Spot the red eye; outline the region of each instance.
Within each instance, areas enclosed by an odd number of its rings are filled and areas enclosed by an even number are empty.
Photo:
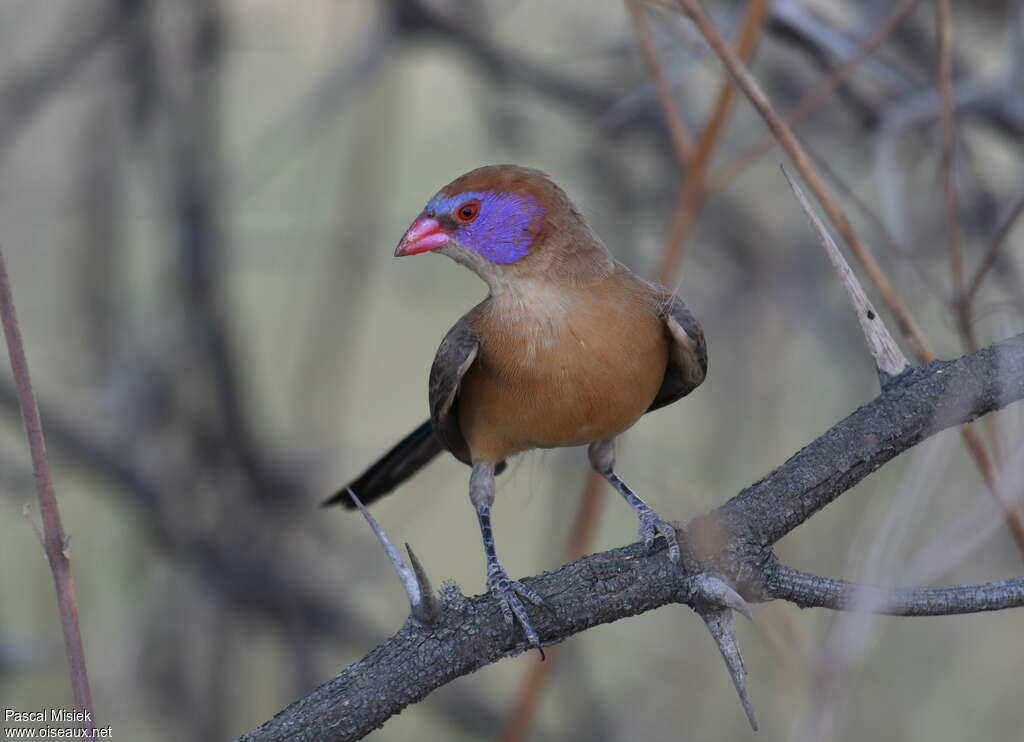
[[[459,206],[454,213],[454,217],[456,221],[462,224],[467,224],[473,221],[477,217],[480,207],[480,201],[475,199],[466,202]]]

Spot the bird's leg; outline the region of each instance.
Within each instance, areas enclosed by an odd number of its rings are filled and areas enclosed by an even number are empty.
[[[655,539],[660,534],[668,543],[670,560],[678,564],[681,557],[675,527],[669,522],[663,519],[642,500],[614,471],[614,440],[604,440],[591,443],[588,449],[588,454],[592,467],[602,476],[619,492],[635,511],[640,521],[640,535],[649,550],[652,546]]]
[[[496,554],[490,518],[490,510],[494,500],[495,484],[495,464],[487,462],[474,463],[470,479],[470,498],[475,508],[480,526],[486,558],[488,588],[500,605],[506,622],[511,625],[517,620],[522,627],[529,645],[538,649],[544,657],[539,638],[530,621],[520,596],[539,606],[544,606],[543,599],[534,591],[517,581],[511,579],[498,559]]]

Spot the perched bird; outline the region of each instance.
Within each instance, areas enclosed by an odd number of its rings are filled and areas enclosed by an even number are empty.
[[[532,449],[587,445],[590,463],[632,506],[640,520],[640,534],[649,547],[660,534],[669,544],[672,560],[680,558],[675,530],[636,495],[614,471],[614,440],[647,412],[679,400],[703,382],[708,367],[703,330],[678,297],[665,288],[642,279],[614,259],[563,191],[541,171],[510,165],[481,166],[453,181],[434,196],[412,223],[395,250],[396,257],[436,251],[468,267],[487,283],[490,294],[455,324],[440,344],[429,375],[430,418],[324,505],[342,502],[353,508],[349,488],[365,503],[392,491],[444,449],[471,467],[469,494],[479,521],[486,556],[488,585],[510,625],[515,615],[532,647],[541,646],[521,598],[541,606],[541,597],[521,583],[510,579],[496,554],[490,521],[496,478],[510,456]]]

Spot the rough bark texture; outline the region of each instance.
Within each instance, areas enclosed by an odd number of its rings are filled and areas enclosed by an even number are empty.
[[[901,615],[936,615],[991,610],[1024,605],[1024,577],[981,585],[928,588],[865,587],[804,573],[777,563],[771,545],[889,460],[936,432],[971,420],[1024,397],[1024,333],[956,360],[934,362],[893,379],[876,399],[852,413],[768,475],[714,511],[690,523],[683,531],[684,569],[674,569],[661,546],[648,553],[638,544],[591,555],[524,582],[543,596],[552,610],[530,612],[543,643],[557,643],[583,630],[672,603],[686,603],[704,615],[714,609],[695,587],[697,575],[712,572],[736,587],[747,600],[785,599],[801,606],[870,610]],[[497,604],[488,596],[465,598],[452,583],[442,589],[443,610],[439,621],[429,628],[410,618],[397,633],[331,681],[284,709],[273,719],[239,739],[248,742],[279,740],[351,740],[363,737],[393,715],[449,681],[526,648],[518,631],[505,624]]]
[[[937,587],[920,587],[898,588],[883,586],[853,584],[843,580],[825,578],[800,571],[781,564],[775,564],[766,571],[765,580],[768,590],[774,598],[786,600],[802,607],[821,607],[839,610],[859,610],[879,614],[905,616],[935,616],[998,610],[1024,605],[1024,579],[1016,578],[978,585],[953,585]]]

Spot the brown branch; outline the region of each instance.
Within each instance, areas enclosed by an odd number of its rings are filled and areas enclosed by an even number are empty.
[[[67,540],[63,530],[51,475],[41,421],[31,382],[27,360],[17,319],[12,291],[3,255],[0,249],[0,312],[19,404],[32,460],[42,523],[44,548],[52,574],[56,593],[69,668],[75,707],[87,713],[82,725],[84,729],[95,730],[95,719],[79,623],[74,584],[66,546]]]
[[[967,348],[973,350],[977,349],[977,341],[971,325],[969,306],[960,299],[965,296],[963,250],[957,189],[955,179],[955,122],[952,98],[952,11],[949,0],[936,0],[936,22],[938,38],[937,78],[939,91],[942,138],[941,170],[944,183],[950,258],[950,272],[960,328]]]
[[[685,168],[691,159],[692,149],[691,137],[673,99],[672,91],[657,55],[646,13],[638,0],[627,0],[636,35],[640,45],[648,71],[654,83],[658,98],[668,129],[671,143],[680,167]]]
[[[696,587],[712,573],[742,588],[747,600],[787,599],[802,605],[821,605],[841,610],[852,607],[842,583],[781,569],[770,546],[892,458],[934,434],[1024,398],[1024,333],[952,361],[938,361],[909,371],[887,387],[874,401],[852,413],[768,475],[711,513],[693,521],[683,529],[684,569],[674,568],[661,541],[652,553],[639,544],[590,555],[523,582],[542,595],[552,610],[535,610],[532,617],[543,644],[556,643],[589,628],[674,603],[688,604],[704,616],[708,613],[707,594]],[[442,591],[443,610],[436,627],[426,627],[411,618],[395,635],[332,680],[296,702],[257,729],[239,738],[241,742],[312,739],[327,741],[359,739],[380,726],[389,717],[449,681],[502,658],[529,649],[516,630],[506,624],[497,603],[489,595],[466,598],[449,582]],[[981,585],[899,589],[889,594],[899,598],[900,613],[939,615],[1024,606],[1024,577]]]
[[[666,246],[657,274],[657,279],[660,283],[668,285],[675,275],[684,257],[689,236],[708,190],[705,179],[707,170],[730,112],[735,90],[735,84],[731,77],[726,77],[720,88],[707,124],[703,130],[687,170],[685,183],[678,197]],[[734,45],[737,57],[747,60],[752,54],[762,27],[768,4],[766,0],[750,0]]]
[[[523,674],[515,703],[501,733],[501,742],[519,742],[526,739],[551,674],[554,661],[558,654],[558,647],[550,647],[546,653],[546,661],[532,662]]]

